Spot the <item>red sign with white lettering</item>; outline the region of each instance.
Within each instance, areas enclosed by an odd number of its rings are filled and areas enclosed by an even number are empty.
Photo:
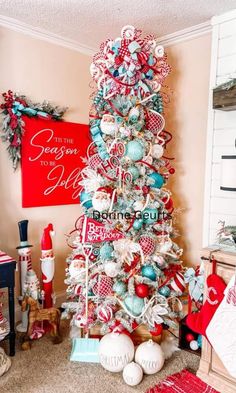
[[[22,156],[21,160],[22,168],[22,207],[50,206],[55,205],[75,204],[79,203],[79,194],[81,187],[79,184],[80,178],[80,171],[85,165],[81,158],[87,156],[87,148],[91,142],[89,135],[89,128],[87,125],[58,121],[43,120],[41,119],[24,117],[25,127],[25,131],[22,140]]]

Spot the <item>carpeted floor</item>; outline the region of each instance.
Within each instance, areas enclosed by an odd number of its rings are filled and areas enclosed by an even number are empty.
[[[50,340],[50,337],[45,337],[38,341],[33,343],[31,350],[25,352],[21,351],[18,344],[16,355],[12,360],[12,366],[8,373],[0,378],[0,392],[3,393],[135,393],[143,393],[150,387],[156,384],[167,376],[186,368],[193,371],[197,370],[199,361],[199,357],[185,351],[177,352],[170,360],[166,362],[162,370],[157,374],[150,376],[145,376],[141,384],[135,387],[129,387],[123,381],[121,373],[116,374],[105,371],[101,366],[97,364],[73,363],[69,361],[69,357],[71,349],[71,343],[68,334],[68,324],[62,320],[62,327],[64,338],[62,343],[58,345],[53,345]]]

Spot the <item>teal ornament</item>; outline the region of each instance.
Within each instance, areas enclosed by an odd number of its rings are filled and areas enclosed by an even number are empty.
[[[133,166],[132,166],[128,168],[128,172],[131,173],[132,177],[132,180],[135,181],[140,175],[140,173],[137,167]]]
[[[165,297],[169,297],[171,291],[169,287],[165,285],[165,286],[162,287],[158,290],[159,294]]]
[[[156,279],[156,273],[154,269],[151,265],[145,265],[143,266],[142,266],[141,270],[142,276],[148,278],[153,281],[157,280]]]
[[[158,210],[155,208],[146,208],[142,213],[142,217],[145,224],[149,225],[155,223],[158,219]]]
[[[153,180],[155,181],[151,184],[150,185],[151,188],[160,188],[162,187],[164,183],[164,179],[163,176],[156,172],[154,172],[152,173],[147,176]]]
[[[112,246],[107,243],[105,243],[100,249],[100,258],[103,260],[108,260],[112,259],[112,254],[114,250]]]
[[[127,289],[126,286],[126,284],[122,281],[118,281],[116,282],[115,282],[113,286],[113,290],[117,295],[121,296],[125,294]]]
[[[137,140],[131,140],[133,141],[129,141],[126,146],[126,151],[125,155],[134,161],[138,161],[142,159],[144,155],[144,148],[142,144]]]
[[[142,228],[143,224],[143,219],[136,219],[133,224],[133,229],[136,230],[140,230]]]
[[[144,303],[144,299],[139,297],[135,295],[128,295],[125,299],[124,301],[125,305],[129,312],[138,317],[142,312],[143,311]]]
[[[197,341],[199,348],[202,348],[202,335],[198,335]]]
[[[85,192],[86,191],[82,191],[80,194],[80,201],[81,205],[85,207],[87,209],[91,208],[92,206],[92,201],[91,196],[90,194]]]

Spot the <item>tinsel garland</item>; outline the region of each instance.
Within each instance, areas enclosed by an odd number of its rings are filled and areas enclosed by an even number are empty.
[[[24,122],[22,118],[23,115],[30,117],[35,117],[50,120],[61,120],[67,108],[64,107],[54,106],[47,101],[41,103],[34,103],[24,95],[19,95],[9,90],[1,95],[3,96],[4,102],[1,106],[3,119],[2,124],[2,132],[1,139],[8,144],[7,149],[10,159],[12,162],[14,170],[16,170],[21,159],[21,149],[22,139],[24,132]]]

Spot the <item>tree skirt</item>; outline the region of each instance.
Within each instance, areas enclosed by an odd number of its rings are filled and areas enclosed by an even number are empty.
[[[206,393],[219,393],[218,391],[211,387],[201,380],[196,376],[186,370],[182,370],[180,373],[176,373],[166,378],[166,379],[155,386],[149,389],[146,393],[160,393],[158,392],[167,393]]]

